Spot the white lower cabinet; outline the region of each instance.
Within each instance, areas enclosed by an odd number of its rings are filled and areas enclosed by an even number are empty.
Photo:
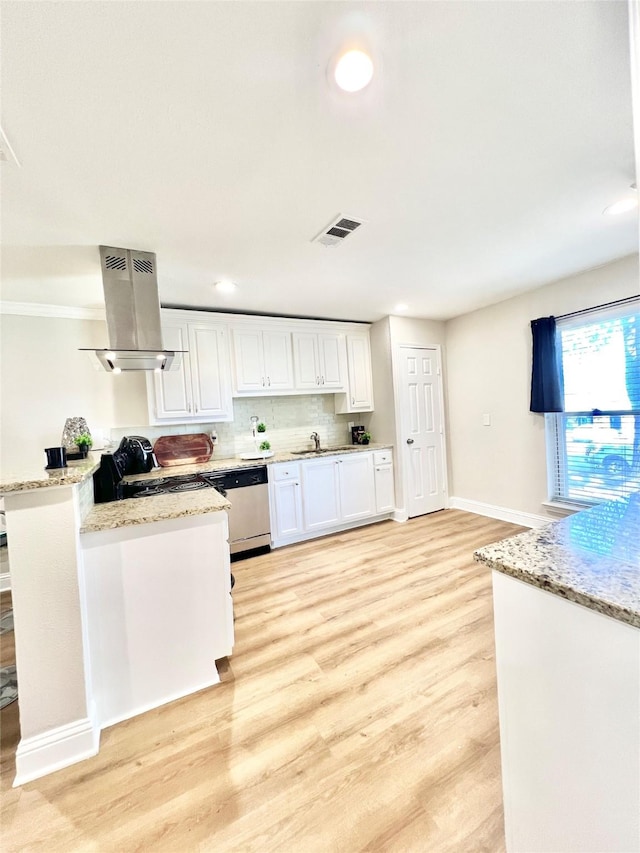
[[[271,466],[269,471],[271,496],[270,503],[272,539],[277,540],[302,534],[304,529],[303,522],[300,464],[288,464],[284,463]]]
[[[376,520],[393,511],[393,468],[387,463],[391,478],[391,494],[385,472],[383,476],[385,485],[377,483],[373,452],[360,451],[333,456],[324,456],[291,463],[277,463],[269,466],[272,545],[276,547],[360,524],[369,519]]]
[[[338,471],[338,478],[341,521],[346,522],[369,517],[375,515],[376,511],[372,453],[354,453],[341,456],[336,459],[336,464]]]
[[[375,451],[373,456],[375,491],[375,495],[376,513],[392,512],[395,508],[394,477],[391,450]]]

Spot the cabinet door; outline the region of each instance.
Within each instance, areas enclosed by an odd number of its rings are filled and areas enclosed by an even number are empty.
[[[390,464],[375,465],[374,475],[375,481],[376,512],[379,513],[389,512],[395,509],[393,466]]]
[[[294,388],[291,333],[283,331],[263,332],[264,367],[266,387],[270,390],[290,390]]]
[[[339,523],[340,519],[337,469],[335,457],[326,457],[318,460],[303,461],[302,466],[303,510],[305,531],[311,531],[324,528]]]
[[[271,484],[271,493],[273,497],[274,509],[272,516],[272,539],[275,540],[302,533],[303,529],[302,498],[299,478],[276,481]]]
[[[352,411],[365,411],[373,409],[373,398],[369,340],[367,336],[349,335],[347,341],[349,384],[348,393]]]
[[[320,382],[320,373],[318,361],[317,335],[312,333],[293,333],[295,384],[297,389],[319,390]]]
[[[346,382],[345,372],[346,352],[344,335],[320,333],[318,337],[318,353],[321,389],[344,390]]]
[[[178,369],[153,373],[153,384],[155,395],[155,408],[154,415],[156,420],[189,420],[193,414],[193,405],[191,388],[190,353],[185,352],[182,356],[180,365]],[[188,324],[166,321],[162,323],[163,345],[168,349],[177,350],[189,350]]]
[[[346,454],[337,458],[341,516],[341,521],[346,522],[375,515],[375,491],[372,453],[355,453],[353,454]]]
[[[193,396],[193,413],[196,417],[219,420],[224,419],[232,419],[232,407],[226,334],[223,326],[213,326],[206,324],[189,324],[189,343]]]
[[[262,337],[262,332],[258,330],[234,329],[232,333],[233,341],[235,390],[239,392],[256,391],[263,391],[266,386]]]

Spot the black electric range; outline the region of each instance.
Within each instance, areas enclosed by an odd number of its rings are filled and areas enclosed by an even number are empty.
[[[211,473],[207,472],[139,480],[131,480],[122,483],[122,498],[136,498],[173,493],[180,493],[194,491],[214,487],[221,495],[226,496],[225,481],[225,472]]]

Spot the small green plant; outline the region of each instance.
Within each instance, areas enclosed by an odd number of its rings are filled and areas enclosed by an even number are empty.
[[[266,440],[265,440],[260,443],[259,448],[262,451],[266,451],[270,450],[271,446],[270,442]]]
[[[93,443],[92,436],[88,433],[80,433],[75,439],[75,444],[81,449],[85,448],[87,449],[91,447]]]
[[[371,433],[367,431],[361,433],[359,441],[363,444],[368,444],[371,440]]]
[[[256,427],[256,431],[259,433],[265,433],[266,431],[266,424],[263,422],[259,422]]]

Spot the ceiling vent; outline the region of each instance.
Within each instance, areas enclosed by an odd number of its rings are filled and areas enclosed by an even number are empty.
[[[340,214],[327,226],[317,235],[313,238],[311,242],[319,243],[327,247],[334,247],[340,245],[361,226],[365,223],[365,220]]]

